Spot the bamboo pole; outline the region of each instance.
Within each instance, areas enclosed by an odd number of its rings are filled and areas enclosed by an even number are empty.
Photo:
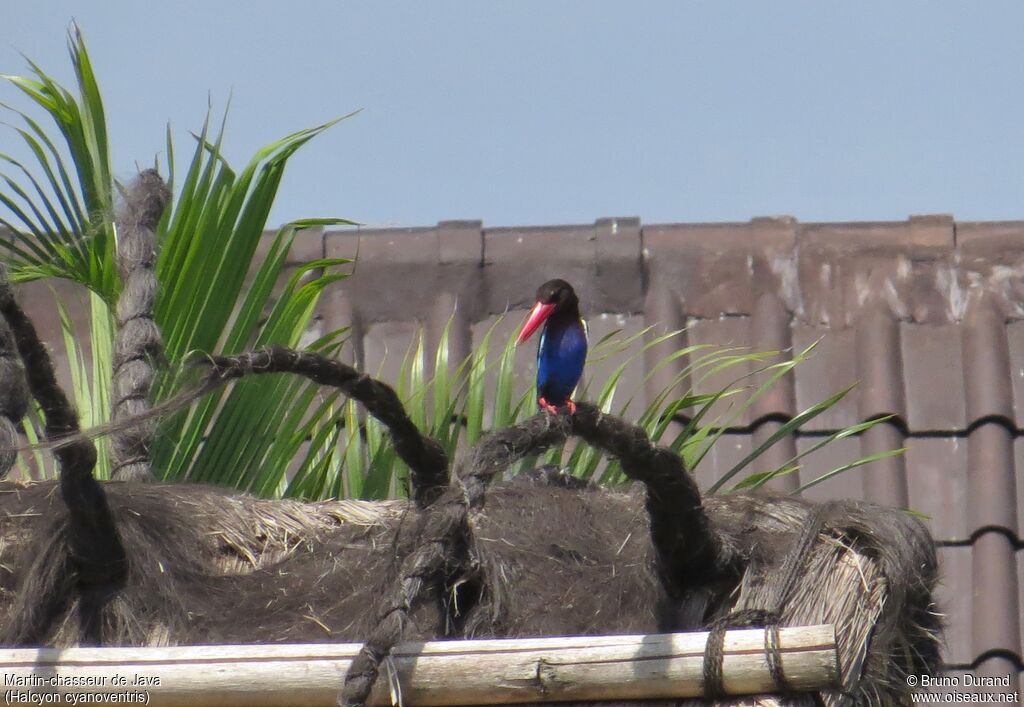
[[[399,691],[404,705],[449,705],[672,698],[702,696],[703,658],[707,632],[648,635],[413,642],[400,643],[385,668],[372,696],[374,704],[391,704]],[[117,702],[164,706],[253,707],[334,705],[350,662],[360,648],[359,644],[264,645],[258,644],[163,647],[0,649],[0,671],[3,675],[5,704],[36,704],[63,695],[55,704],[84,704],[83,693],[117,693]],[[823,689],[837,684],[839,674],[834,631],[832,625],[780,628],[779,645],[785,678],[797,690]],[[723,675],[726,692],[732,695],[769,693],[775,690],[764,656],[765,632],[762,628],[727,631],[724,643]]]

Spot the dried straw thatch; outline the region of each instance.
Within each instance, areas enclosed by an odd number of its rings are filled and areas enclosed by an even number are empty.
[[[274,347],[231,357],[209,356],[207,375],[195,388],[152,410],[136,410],[104,431],[119,434],[240,377],[278,371],[342,389],[387,426],[397,452],[412,470],[413,501],[379,503],[265,501],[211,487],[119,481],[101,484],[92,477],[97,454],[56,382],[49,357],[5,281],[0,285],[0,432],[13,439],[12,422],[24,412],[27,390],[39,401],[60,470],[60,481],[25,485],[0,482],[0,643],[7,645],[154,645],[253,642],[366,641],[345,682],[344,703],[362,705],[387,653],[400,639],[642,633],[712,627],[708,653],[711,658],[726,626],[836,624],[843,685],[827,693],[746,701],[715,699],[710,704],[894,704],[906,702],[905,675],[930,673],[937,667],[939,624],[931,598],[936,579],[936,552],[922,523],[903,512],[854,501],[814,505],[800,499],[739,494],[704,500],[676,453],[652,446],[641,429],[581,402],[576,414],[542,415],[493,433],[460,454],[451,470],[439,444],[420,435],[389,386],[319,355]],[[509,465],[573,436],[618,458],[635,485],[628,493],[592,488],[555,473],[539,473],[491,486]],[[122,436],[122,461],[145,479],[147,436]],[[151,175],[128,194],[129,205],[163,186]],[[721,681],[714,659],[706,661],[705,690],[714,698]],[[147,352],[124,341],[125,361],[141,361]],[[146,307],[131,307],[132,319],[145,318]]]
[[[105,645],[165,645],[203,643],[360,641],[373,629],[386,590],[417,539],[423,512],[403,502],[374,503],[346,501],[311,504],[259,500],[206,486],[111,483],[104,486],[125,547],[133,559],[124,587],[112,597],[103,630]],[[459,607],[445,606],[433,590],[414,607],[406,638],[524,636],[652,632],[699,627],[731,608],[762,607],[791,542],[798,536],[812,507],[798,499],[772,499],[738,495],[708,500],[705,505],[714,528],[746,564],[737,582],[708,588],[675,605],[668,601],[657,575],[642,494],[568,488],[523,479],[493,488],[476,527],[473,553],[487,569],[488,591],[459,587]],[[834,505],[781,617],[784,625],[836,623],[844,685],[858,704],[898,703],[906,674],[928,671],[936,665],[936,616],[929,611],[935,568],[931,541],[918,522],[903,513],[860,503]],[[27,601],[46,590],[31,586],[33,559],[52,556],[67,514],[53,483],[19,485],[9,482],[0,487],[0,615],[4,616],[4,643]],[[78,602],[72,597],[44,641],[59,646],[78,644]],[[838,692],[826,696],[825,704],[842,704]]]

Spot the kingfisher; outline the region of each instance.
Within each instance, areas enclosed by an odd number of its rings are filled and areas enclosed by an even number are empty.
[[[517,345],[522,344],[543,324],[537,355],[537,377],[538,405],[542,409],[554,415],[560,407],[566,406],[571,414],[576,412],[576,405],[570,398],[581,377],[588,348],[586,326],[580,315],[578,297],[569,283],[561,279],[551,279],[537,289],[536,301],[517,338]]]

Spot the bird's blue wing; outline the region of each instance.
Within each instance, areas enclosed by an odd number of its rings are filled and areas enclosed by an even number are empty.
[[[569,398],[581,378],[587,351],[587,337],[585,325],[580,321],[579,325],[552,332],[547,331],[543,332],[538,348],[537,371],[537,380],[538,396],[546,398],[551,404],[561,405]]]
[[[536,358],[536,384],[539,395],[544,396],[540,391],[544,390],[551,372],[547,359],[546,353],[547,329],[546,327],[542,330],[538,344]]]

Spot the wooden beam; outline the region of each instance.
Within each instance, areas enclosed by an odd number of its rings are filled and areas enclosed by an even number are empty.
[[[400,691],[403,704],[416,706],[676,698],[702,696],[703,661],[707,632],[651,635],[440,641],[400,644],[383,671],[373,696],[374,704],[391,704],[389,682]],[[122,704],[134,699],[156,706],[259,707],[334,705],[350,662],[359,649],[359,644],[262,645],[258,644],[163,647],[1,649],[0,664],[7,703],[18,703],[18,692],[50,694],[125,693]],[[785,678],[797,690],[825,689],[838,683],[839,668],[832,625],[780,628],[779,646]],[[724,641],[723,675],[726,692],[732,695],[771,693],[775,688],[765,658],[765,631],[761,629],[729,630]]]

